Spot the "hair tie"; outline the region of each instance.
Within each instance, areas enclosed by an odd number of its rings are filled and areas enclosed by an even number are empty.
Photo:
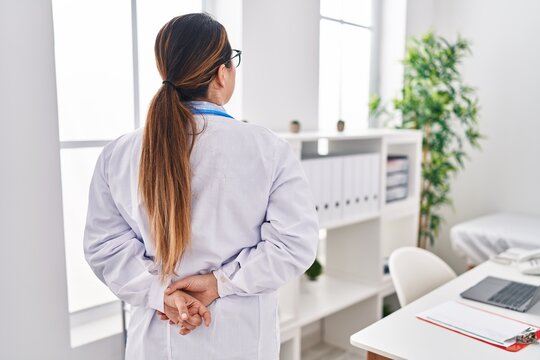
[[[165,80],[161,83],[164,84],[166,84],[171,86],[176,89],[176,85],[171,81],[169,80]]]
[[[175,85],[172,81],[168,80],[165,80],[161,83],[164,84],[169,85],[173,87],[180,95],[180,96],[184,96],[180,88]]]

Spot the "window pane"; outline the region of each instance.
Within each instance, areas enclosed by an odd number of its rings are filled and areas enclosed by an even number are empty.
[[[53,8],[55,39],[55,47],[60,141],[95,139],[111,139],[133,129],[133,70],[131,24],[131,6],[129,0],[117,1],[98,0],[88,1],[53,0]]]
[[[372,0],[321,0],[321,15],[327,17],[339,20],[342,20],[359,25],[366,26],[371,26],[372,22]]]
[[[142,1],[137,1],[137,16],[139,68],[139,85],[141,125],[145,123],[148,107],[152,98],[161,85],[162,80],[157,69],[155,61],[154,48],[155,40],[158,32],[164,24],[174,17],[189,13],[202,11],[202,0],[185,0],[181,1],[173,0],[161,0],[149,1],[146,0]]]
[[[81,148],[79,149],[61,149],[61,167],[64,217],[64,226],[68,291],[69,312],[72,312],[109,302],[117,299],[104,284],[100,282],[84,259],[83,246],[83,236],[87,210],[89,187],[95,164],[102,148]]]
[[[351,130],[365,129],[368,125],[368,104],[369,98],[371,42],[370,40],[371,34],[370,30],[349,25],[342,25],[342,58],[341,104],[341,116],[346,122],[346,127]]]
[[[321,130],[330,130],[335,129],[336,123],[340,116],[340,97],[341,88],[340,84],[341,72],[341,25],[337,22],[321,19],[320,26],[320,48],[319,81],[319,126]]]
[[[364,26],[371,26],[371,21],[372,17],[371,10],[371,6],[372,0],[343,0],[343,12],[342,19],[345,21]]]

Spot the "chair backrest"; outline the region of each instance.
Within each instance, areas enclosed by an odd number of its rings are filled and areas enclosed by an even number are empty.
[[[440,258],[427,250],[415,247],[404,247],[396,250],[390,255],[389,262],[389,269],[401,307],[404,306],[456,277],[456,273]]]

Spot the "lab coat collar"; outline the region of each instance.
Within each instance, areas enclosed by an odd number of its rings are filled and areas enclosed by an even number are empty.
[[[190,107],[194,109],[203,110],[213,110],[222,112],[227,113],[223,106],[217,105],[217,104],[206,101],[202,101],[196,100],[198,101],[186,101],[186,104]]]

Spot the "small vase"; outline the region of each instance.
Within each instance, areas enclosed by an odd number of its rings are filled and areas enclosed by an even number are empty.
[[[299,133],[301,129],[300,121],[294,120],[290,122],[289,129],[291,133]]]
[[[337,131],[339,132],[343,132],[345,128],[345,122],[343,120],[339,120],[337,123]]]

